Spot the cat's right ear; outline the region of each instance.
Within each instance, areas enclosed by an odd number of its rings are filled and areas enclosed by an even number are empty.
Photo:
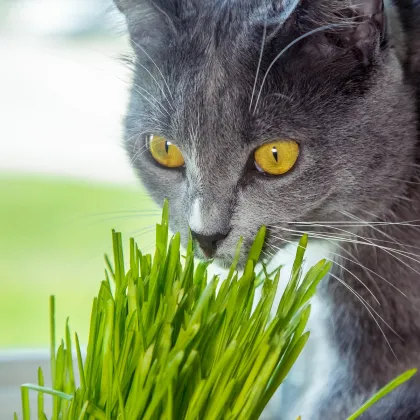
[[[120,11],[120,12],[125,13],[126,10],[128,10],[128,8],[133,6],[134,2],[133,0],[114,0],[114,2],[116,6]]]
[[[155,2],[151,0],[114,0],[114,2],[119,11],[124,14],[128,30],[134,47],[137,44],[143,44],[143,41],[150,43],[154,41],[161,42],[166,33],[171,26],[167,19],[162,15],[162,11],[157,7]]]

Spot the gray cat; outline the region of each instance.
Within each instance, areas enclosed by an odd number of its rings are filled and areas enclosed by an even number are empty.
[[[308,231],[315,255],[335,261],[330,277],[321,285],[312,319],[314,335],[323,338],[322,363],[314,357],[306,382],[310,383],[288,418],[301,413],[306,420],[345,419],[369,396],[405,370],[420,366],[420,199],[417,91],[420,79],[420,35],[416,2],[399,0],[393,5],[373,0],[116,0],[117,6],[125,14],[135,53],[133,90],[126,120],[126,145],[138,173],[152,196],[160,205],[166,197],[170,199],[171,227],[187,238],[188,228],[192,229],[198,258],[214,258],[221,266],[230,264],[239,236],[245,237],[241,262],[261,224],[268,226],[264,257],[277,264],[287,252],[295,252],[298,237]],[[370,409],[362,419],[420,419],[420,379],[418,374],[411,381]],[[280,408],[271,407],[272,418],[280,418]]]

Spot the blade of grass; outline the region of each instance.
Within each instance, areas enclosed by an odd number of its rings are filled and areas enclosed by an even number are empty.
[[[39,392],[38,395],[38,418],[42,418],[42,416],[44,412],[44,397],[43,393]],[[41,367],[39,367],[38,370],[38,384],[40,387],[44,387],[44,377],[43,372]]]
[[[75,340],[77,357],[79,374],[80,378],[81,386],[82,390],[86,388],[85,375],[83,364],[83,360],[81,352],[79,338],[77,333],[75,333]]]
[[[30,409],[29,394],[29,390],[26,386],[21,386],[22,409],[23,420],[30,420]]]
[[[417,369],[411,369],[396,378],[377,392],[377,393],[362,405],[354,414],[350,416],[347,420],[355,420],[377,402],[385,396],[401,385],[406,382],[411,378],[417,373]]]
[[[27,390],[31,390],[39,392],[53,396],[69,401],[73,400],[73,396],[60,391],[55,390],[51,388],[30,384],[25,384],[21,386],[21,388]]]

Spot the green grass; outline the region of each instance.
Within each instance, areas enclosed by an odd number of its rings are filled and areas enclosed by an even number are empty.
[[[272,273],[263,272],[259,277],[256,270],[265,239],[265,227],[261,228],[250,251],[243,271],[237,272],[236,267],[240,253],[240,243],[228,276],[224,279],[206,277],[209,262],[196,263],[191,238],[185,254],[180,250],[180,236],[178,232],[169,240],[168,223],[168,205],[163,210],[162,222],[156,226],[156,248],[153,254],[142,253],[134,241],[130,240],[129,261],[124,259],[121,233],[113,233],[113,260],[107,259],[107,269],[99,293],[93,302],[86,359],[82,362],[77,334],[72,346],[70,328],[66,327],[65,338],[57,348],[55,336],[55,300],[51,299],[51,364],[53,389],[43,388],[44,374],[39,370],[39,384],[22,386],[22,410],[24,420],[30,420],[28,390],[39,391],[38,417],[43,419],[43,393],[53,396],[53,419],[146,419],[249,419],[258,418],[274,393],[283,381],[309,338],[306,326],[310,313],[310,301],[320,281],[330,271],[330,263],[323,260],[310,269],[303,278],[302,267],[308,237],[303,237],[298,248],[291,277],[277,309],[272,307],[280,279],[280,268]],[[262,296],[253,310],[255,290],[262,281]],[[75,385],[74,351],[77,355],[80,386]]]
[[[39,419],[48,419],[44,412],[45,395],[53,399],[52,420],[98,419],[103,420],[146,419],[185,420],[257,419],[298,358],[309,337],[306,327],[310,314],[310,302],[319,283],[330,270],[330,263],[323,259],[304,275],[302,265],[307,244],[307,236],[301,238],[290,278],[277,308],[273,304],[281,274],[280,268],[270,274],[265,269],[258,275],[256,269],[264,242],[265,226],[261,228],[250,251],[243,272],[236,271],[241,243],[226,279],[208,278],[207,268],[211,262],[196,263],[191,238],[184,256],[180,248],[180,235],[176,234],[169,240],[167,205],[163,208],[162,222],[156,226],[156,247],[153,254],[143,254],[134,240],[130,240],[128,264],[125,258],[121,234],[113,232],[113,259],[106,258],[107,268],[97,296],[93,301],[86,359],[82,357],[77,333],[73,341],[68,321],[61,342],[56,341],[55,298],[50,298],[50,317],[52,389],[44,386],[44,374],[39,367],[37,385],[26,384],[21,387],[23,420],[29,420],[36,411]],[[354,420],[384,396],[416,374],[415,369],[403,374],[381,390],[347,420]],[[30,409],[29,391],[38,392],[37,410]],[[261,297],[254,307],[255,287],[262,287]],[[78,360],[75,367],[74,354]]]
[[[48,332],[44,327],[48,322],[48,312],[45,303],[50,295],[55,294],[57,301],[57,322],[62,324],[67,316],[71,317],[73,327],[79,332],[82,342],[86,344],[88,329],[86,320],[89,316],[92,300],[102,279],[103,265],[103,252],[109,252],[109,230],[116,228],[128,236],[145,226],[152,225],[160,218],[160,212],[141,189],[102,186],[73,181],[23,177],[17,178],[2,176],[0,180],[0,317],[1,321],[0,348],[33,347],[46,347],[49,341]],[[140,246],[147,250],[154,246],[153,235],[146,232],[136,237]],[[146,216],[122,211],[137,211],[154,212],[157,216]]]

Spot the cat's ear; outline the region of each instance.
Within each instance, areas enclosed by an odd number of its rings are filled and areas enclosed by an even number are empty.
[[[177,1],[165,0],[114,0],[117,7],[125,16],[129,33],[133,42],[141,44],[146,40],[150,43],[154,40],[159,42],[167,33],[175,30],[175,26],[174,22],[175,18],[172,13],[174,5]]]
[[[114,0],[114,2],[117,8],[123,13],[125,13],[127,10],[135,5],[135,1],[133,0]]]
[[[174,14],[179,7],[180,1],[178,0],[114,0],[114,2],[120,11],[126,14],[131,13],[133,9],[141,9],[150,8],[161,11],[169,15]],[[189,3],[187,0],[185,3]]]
[[[351,0],[350,4],[343,14],[347,17],[346,22],[347,26],[338,31],[338,40],[344,47],[353,48],[363,63],[367,64],[371,61],[375,54],[386,39],[387,33],[384,0]]]
[[[316,37],[316,42],[310,43],[309,48],[318,54],[332,56],[345,50],[354,52],[356,58],[366,65],[372,62],[374,58],[386,41],[387,37],[387,28],[384,4],[383,0],[348,0],[346,6],[338,12],[339,18],[332,26],[332,31],[328,30]]]
[[[195,0],[113,0],[120,11],[126,15],[127,19],[135,17],[139,20],[141,18],[149,17],[152,15],[158,16],[174,29],[178,25],[180,20],[187,18],[195,11],[196,7]]]

